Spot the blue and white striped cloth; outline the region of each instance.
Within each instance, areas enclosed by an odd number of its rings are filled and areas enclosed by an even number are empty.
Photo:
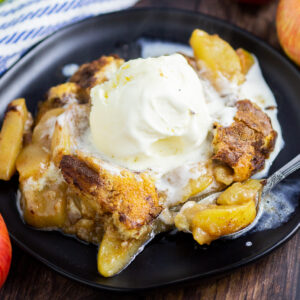
[[[89,17],[105,13],[119,10],[127,8],[135,4],[139,0],[7,0],[0,5],[0,75],[4,73],[13,63],[17,61],[28,48],[55,31],[67,25]]]

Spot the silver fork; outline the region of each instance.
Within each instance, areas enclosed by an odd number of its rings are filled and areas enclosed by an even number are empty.
[[[262,198],[266,197],[269,193],[275,186],[289,175],[294,172],[300,168],[300,154],[299,154],[286,164],[267,179],[262,191],[261,195],[257,201],[257,213],[255,218],[251,224],[244,228],[234,233],[222,236],[222,238],[235,238],[239,236],[252,229],[257,223],[263,212],[263,209],[261,203]],[[223,192],[217,192],[206,197],[199,201],[200,202],[207,200],[215,199]]]
[[[300,154],[298,154],[298,155],[278,170],[269,177],[266,181],[266,183],[263,188],[260,199],[258,199],[257,203],[258,207],[256,216],[253,222],[246,227],[234,233],[223,236],[223,237],[230,238],[235,238],[239,236],[252,229],[257,223],[263,212],[263,209],[261,203],[261,199],[267,196],[272,189],[279,183],[292,173],[299,169],[300,167]]]

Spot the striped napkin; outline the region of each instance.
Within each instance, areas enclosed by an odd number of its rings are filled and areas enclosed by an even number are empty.
[[[139,0],[7,0],[0,5],[0,75],[4,73],[10,66],[18,60],[27,49],[42,39],[61,28],[67,25],[89,17],[105,13],[119,10],[127,8],[135,4]]]

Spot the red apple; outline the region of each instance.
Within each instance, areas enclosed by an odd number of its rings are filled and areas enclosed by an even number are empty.
[[[280,0],[277,11],[276,24],[278,37],[281,45],[285,52],[294,62],[300,66],[300,0]]]
[[[4,221],[1,214],[0,215],[0,288],[4,283],[7,277],[10,267],[12,255],[12,249],[10,240],[8,232]]]

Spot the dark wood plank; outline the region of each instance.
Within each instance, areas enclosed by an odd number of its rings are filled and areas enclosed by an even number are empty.
[[[271,1],[267,4],[262,6],[254,5],[241,4],[234,0],[142,0],[135,6],[140,7],[173,7],[190,10],[193,10],[225,20],[251,32],[270,43],[274,47],[279,48],[275,24],[275,18],[278,1]]]
[[[193,10],[193,11],[197,10],[197,8],[199,4],[199,0],[140,0],[136,5],[136,7],[173,7],[182,9]],[[211,0],[207,1],[209,2]]]
[[[227,274],[219,278],[211,278],[181,285],[157,289],[137,294],[120,294],[105,292],[91,288],[68,279],[56,273],[22,251],[18,248],[14,246],[12,267],[8,279],[4,286],[0,291],[0,298],[5,300],[14,299],[70,299],[74,300],[81,299],[98,299],[102,297],[105,299],[116,299],[121,297],[123,299],[141,298],[157,300],[186,299],[209,299],[222,300],[243,299],[247,300],[256,299],[299,299],[299,284],[300,280],[299,275],[300,265],[297,263],[300,259],[300,233],[297,233],[291,240],[274,252],[257,262],[238,269]]]
[[[213,299],[217,300],[268,299],[300,299],[300,269],[299,265],[300,255],[300,231],[291,240],[274,252],[257,262],[233,271],[220,278],[211,278],[190,283],[183,285],[153,290],[137,294],[127,294],[123,295],[101,291],[77,283],[62,276],[51,270],[15,246],[13,248],[13,260],[11,270],[7,281],[0,291],[0,299],[6,300],[13,299],[70,299],[74,300],[81,299],[152,299],[156,300],[171,299]],[[241,5],[232,0],[142,0],[136,6],[176,7],[202,12],[226,20],[254,33],[275,47],[279,48],[275,27],[275,18],[277,1],[271,1],[268,5],[258,6]]]
[[[233,0],[201,0],[198,2],[197,11],[220,18],[225,20],[251,32],[256,35],[268,42],[274,47],[279,48],[279,46],[276,31],[275,20],[276,12],[278,1],[270,1],[268,4],[260,6],[254,5],[256,6],[250,5],[240,4]]]

